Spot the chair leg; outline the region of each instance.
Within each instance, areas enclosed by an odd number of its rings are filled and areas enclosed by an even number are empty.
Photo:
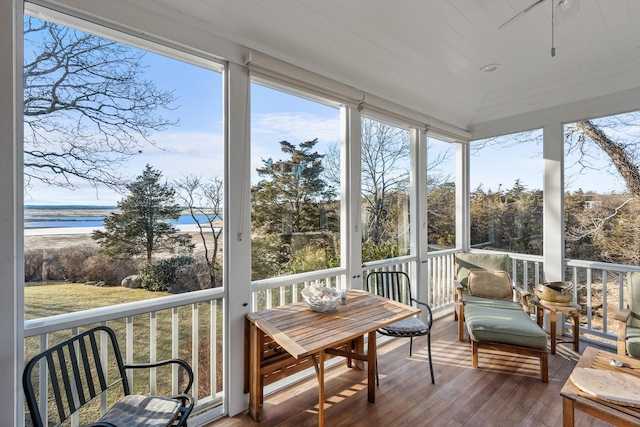
[[[376,385],[379,386],[379,382],[378,367],[378,363],[377,354],[376,357],[375,367],[376,375]]]
[[[432,382],[432,384],[435,384],[434,373],[432,362],[432,357],[430,341],[430,332],[427,336],[428,342],[428,354],[430,371]]]
[[[412,349],[413,337],[410,337],[410,357],[412,354]]]

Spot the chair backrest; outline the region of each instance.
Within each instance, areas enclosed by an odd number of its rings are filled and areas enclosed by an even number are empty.
[[[23,384],[26,400],[34,427],[59,426],[86,403],[112,387],[122,387],[122,392],[127,396],[130,392],[122,358],[114,331],[105,326],[99,326],[75,336],[38,354],[26,364],[23,376]],[[48,396],[40,396],[40,381],[48,381]],[[48,406],[48,420],[42,420],[40,405],[45,402]],[[107,363],[116,365],[118,374],[116,379],[111,370],[107,373]]]
[[[462,284],[466,288],[468,284],[468,274],[470,269],[496,270],[500,270],[510,273],[510,257],[506,254],[493,254],[471,253],[456,253],[456,280]]]
[[[399,271],[382,271],[378,272],[373,272],[369,273],[365,281],[365,290],[372,293],[409,305],[413,304],[412,303],[411,287],[409,277],[406,273]]]
[[[627,300],[632,313],[630,320],[630,326],[637,328],[640,328],[640,272],[636,271],[628,273],[627,277],[628,283],[628,295]]]

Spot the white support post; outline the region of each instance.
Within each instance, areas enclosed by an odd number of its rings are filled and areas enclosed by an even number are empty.
[[[457,142],[456,153],[456,247],[466,252],[470,249],[470,142]]]
[[[564,239],[564,136],[562,123],[555,123],[544,126],[543,150],[544,166],[543,201],[543,245],[544,281],[562,281],[564,277],[564,260],[565,256]]]
[[[416,255],[415,281],[413,291],[416,299],[423,301],[429,301],[428,265],[427,260],[428,249],[427,240],[428,209],[427,204],[427,158],[428,154],[426,133],[424,129],[411,129],[411,207],[410,216],[412,220],[411,225],[411,253]]]
[[[345,243],[341,255],[342,263],[346,260],[348,276],[347,284],[352,289],[362,289],[364,277],[362,277],[362,254],[361,245],[362,241],[361,198],[361,114],[356,108],[343,106],[341,110],[341,191],[343,198],[341,205],[341,241]]]
[[[0,250],[0,269],[2,280],[2,297],[0,303],[0,409],[6,419],[2,424],[14,426],[24,426],[24,413],[22,388],[20,378],[24,365],[24,349],[23,236],[23,186],[22,103],[23,96],[22,75],[23,16],[22,12],[23,1],[0,1],[0,94],[0,192],[4,201],[0,206]]]
[[[544,170],[543,199],[543,260],[544,264],[543,281],[564,281],[564,260],[565,256],[564,237],[564,135],[562,123],[553,123],[544,126],[543,148]],[[557,313],[556,325],[564,325],[564,317],[563,313]],[[563,327],[556,327],[556,335],[563,335]],[[548,324],[548,313],[545,313],[545,328]]]
[[[226,289],[226,320],[228,324],[225,328],[225,358],[228,369],[224,380],[228,415],[234,416],[248,408],[248,395],[244,394],[243,380],[244,372],[244,353],[245,317],[251,310],[251,269],[246,266],[251,258],[250,207],[250,135],[249,76],[246,67],[230,63],[225,70],[225,141],[224,242],[224,285]]]

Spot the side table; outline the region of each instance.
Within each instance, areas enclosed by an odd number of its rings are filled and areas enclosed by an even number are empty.
[[[550,329],[551,355],[556,353],[556,344],[557,338],[556,333],[556,323],[557,313],[563,313],[571,316],[573,327],[573,349],[575,352],[579,352],[579,317],[581,310],[581,306],[578,304],[573,302],[568,305],[556,305],[541,301],[536,296],[533,300],[536,306],[536,314],[537,324],[542,327],[543,323],[544,312],[545,310],[549,311]]]

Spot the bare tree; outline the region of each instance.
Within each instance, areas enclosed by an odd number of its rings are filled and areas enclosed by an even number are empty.
[[[175,98],[172,92],[159,90],[144,74],[144,51],[60,25],[25,16],[24,29],[25,50],[24,59],[24,173],[27,186],[34,181],[70,188],[78,186],[74,178],[80,178],[94,185],[102,184],[115,188],[124,183],[119,168],[127,160],[140,152],[152,133],[178,123],[164,118],[158,110],[171,108]]]
[[[223,228],[219,222],[222,217],[223,209],[223,182],[217,176],[205,181],[201,176],[187,175],[175,183],[179,198],[189,211],[192,218],[198,227],[200,237],[204,246],[204,255],[209,271],[212,288],[217,286],[217,273],[220,269],[220,264],[218,259],[219,245],[222,234]],[[212,237],[213,245],[210,251],[206,236],[210,233]]]
[[[618,118],[603,119],[598,125],[592,120],[579,121],[574,124],[576,130],[580,132],[574,139],[570,139],[575,149],[579,149],[581,154],[579,160],[581,164],[586,165],[585,160],[590,150],[586,144],[591,141],[608,156],[612,164],[623,179],[630,193],[636,198],[640,197],[640,172],[638,168],[638,155],[636,139],[628,135],[622,139],[607,135],[606,129],[614,135],[630,127],[640,125],[640,120],[634,123],[626,120],[633,120],[635,114],[629,114],[623,122]],[[574,135],[569,127],[568,136]]]

